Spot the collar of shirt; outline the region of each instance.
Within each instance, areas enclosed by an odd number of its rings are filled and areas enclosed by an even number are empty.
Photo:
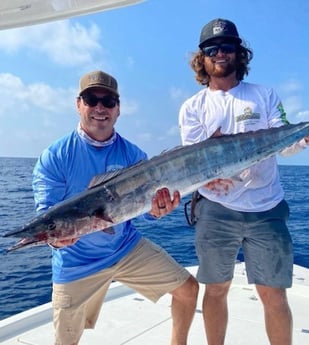
[[[104,141],[98,141],[90,137],[81,127],[80,123],[78,123],[77,132],[81,139],[91,145],[97,147],[103,147],[108,146],[112,144],[116,141],[116,137],[117,137],[115,130],[112,135],[108,140]]]

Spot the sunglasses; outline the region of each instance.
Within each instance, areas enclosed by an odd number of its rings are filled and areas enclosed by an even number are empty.
[[[91,107],[97,106],[97,105],[100,101],[102,105],[107,108],[113,108],[119,103],[119,99],[118,98],[114,96],[108,95],[101,97],[97,97],[96,95],[92,94],[88,93],[90,94],[87,94],[80,96],[83,100],[85,104]]]
[[[220,49],[222,53],[226,54],[235,53],[236,51],[236,45],[232,43],[221,43],[223,44],[218,44],[210,46],[206,46],[200,49],[203,51],[203,52],[205,56],[209,57],[213,57],[217,55]]]

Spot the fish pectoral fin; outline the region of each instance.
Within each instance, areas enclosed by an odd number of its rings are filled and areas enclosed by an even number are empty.
[[[97,209],[92,213],[92,217],[94,217],[98,219],[99,220],[103,220],[112,224],[113,224],[113,222],[111,218],[105,214],[104,210],[103,208],[99,208]]]

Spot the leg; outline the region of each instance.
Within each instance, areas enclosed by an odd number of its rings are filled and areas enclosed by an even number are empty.
[[[110,269],[106,269],[92,275],[66,284],[53,284],[53,292],[52,296],[53,310],[53,320],[55,332],[55,345],[77,345],[82,335],[85,328],[94,328],[98,316],[100,311],[103,300],[112,278],[111,277]]]
[[[257,285],[256,287],[264,307],[265,322],[267,334],[270,341],[271,345],[292,345],[292,315],[289,307],[285,289],[268,287],[260,285]]]
[[[228,281],[228,282],[216,284],[207,284],[205,290],[203,301],[203,315],[208,345],[223,345],[224,343],[228,319],[227,295],[232,281]]]
[[[190,275],[190,278],[182,285],[171,292],[172,296],[172,317],[173,321],[172,332],[171,345],[186,345],[189,329],[192,322],[196,307],[196,304],[199,286],[196,280]]]
[[[199,259],[199,267],[197,275],[198,281],[206,285],[203,301],[203,315],[207,341],[207,345],[223,345],[225,337],[228,319],[228,314],[227,297],[233,276],[236,257],[243,237],[242,234],[241,214],[236,211],[228,209],[221,205],[203,198],[198,201],[195,211],[195,215],[197,219],[196,228],[196,236],[195,240],[196,252]]]
[[[116,265],[117,274],[114,275],[114,279],[119,281],[137,291],[145,297],[156,303],[161,297],[167,293],[172,294],[172,307],[171,305],[173,323],[172,324],[172,334],[171,345],[186,345],[189,328],[191,324],[195,310],[198,291],[199,286],[195,278],[185,269],[180,265],[162,248],[143,237],[137,245],[134,250]]]
[[[272,345],[291,345],[292,341],[292,316],[289,307],[286,295],[286,289],[292,285],[293,265],[293,247],[291,238],[286,224],[289,214],[289,209],[287,203],[283,200],[275,207],[268,211],[254,214],[246,213],[247,227],[243,244],[244,253],[248,278],[248,282],[256,285],[257,290],[263,304],[266,329],[269,340]]]

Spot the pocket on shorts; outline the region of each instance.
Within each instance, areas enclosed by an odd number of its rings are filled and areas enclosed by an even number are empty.
[[[53,308],[58,309],[63,309],[70,308],[72,303],[72,299],[70,295],[58,294],[60,293],[54,292],[52,296],[52,302]]]

